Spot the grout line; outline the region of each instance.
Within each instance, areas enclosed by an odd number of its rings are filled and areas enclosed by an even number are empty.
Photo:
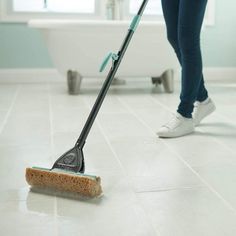
[[[48,82],[48,101],[49,115],[50,131],[50,138],[51,154],[51,160],[53,163],[54,159],[54,154],[55,148],[53,134],[53,116],[52,105],[51,90],[50,84]]]
[[[147,96],[148,99],[154,101],[152,102],[156,103],[166,110],[173,113],[173,110],[168,107],[164,105],[160,102],[158,102],[155,98],[154,100],[153,96]]]
[[[228,208],[236,214],[236,211],[232,205],[221,196],[215,189],[200,176],[199,173],[198,173],[184,160],[181,155],[180,155],[169,146],[163,139],[160,139],[160,140],[171,152],[177,156],[179,160],[183,162],[200,180],[203,183],[221,200]],[[131,114],[138,120],[147,128],[151,131],[150,132],[154,133],[152,128],[137,115],[136,114],[132,109],[119,98],[118,99],[123,105],[127,107],[127,109],[129,109]],[[165,106],[164,108],[166,109]],[[168,107],[167,109],[169,110]],[[163,105],[162,106],[163,108]]]
[[[51,151],[50,155],[52,164],[54,162],[54,158],[55,152],[54,154],[55,148],[53,134],[53,116],[52,105],[51,88],[50,83],[47,83],[48,93],[48,102],[49,114],[50,132],[50,147]],[[54,221],[55,225],[54,232],[55,230],[55,235],[59,235],[58,229],[57,224],[58,226],[57,214],[58,216],[57,202],[57,198],[58,197],[54,196]]]
[[[16,91],[14,95],[10,106],[6,114],[1,126],[0,127],[0,134],[1,134],[6,124],[8,119],[15,104],[17,96],[18,96],[21,89],[21,86],[18,85]]]
[[[104,138],[106,142],[111,150],[111,151],[119,164],[119,166],[120,166],[123,173],[124,174],[126,175],[125,170],[117,155],[110,142],[108,137],[105,133],[99,120],[98,116],[97,115],[95,122],[98,126],[98,127]],[[85,99],[83,96],[83,100],[84,102],[87,106],[90,111],[92,107],[90,105]]]
[[[235,154],[236,152],[236,150],[233,149],[225,144],[221,141],[216,138],[213,138],[215,142],[216,142],[221,145],[226,149],[232,153]],[[217,111],[217,116],[222,117],[234,125],[235,125],[234,121],[218,112]],[[197,128],[204,133],[205,133],[204,130],[201,129],[201,128]]]
[[[138,194],[143,193],[150,193],[150,192],[154,193],[163,192],[172,191],[181,190],[179,189],[184,190],[194,190],[199,188],[203,188],[205,186],[195,186],[191,187],[177,187],[167,188],[150,190],[146,190],[134,191]]]
[[[212,137],[212,138],[214,141],[215,142],[221,145],[221,146],[229,151],[234,154],[236,153],[236,151],[231,148],[225,144],[221,141],[216,138]],[[173,111],[166,106],[159,102],[151,96],[151,98],[149,95],[149,99],[153,101],[155,103],[159,105],[166,110],[168,110],[168,111],[173,113]],[[224,118],[230,122],[234,124],[232,120],[224,116],[217,112],[217,116],[223,117]],[[198,129],[199,130],[203,133],[206,133],[203,128],[202,130],[199,126]]]
[[[134,190],[128,175],[125,170],[125,169],[116,153],[112,146],[112,145],[109,140],[109,138],[104,131],[98,117],[97,117],[95,122],[96,122],[97,125],[105,139],[106,142],[109,147],[115,158],[119,164],[122,172],[125,177],[127,180],[126,182],[129,187],[130,190],[135,194],[137,193]],[[145,213],[146,217],[150,222],[150,227],[152,227],[153,231],[157,233],[157,235],[161,236],[161,234],[153,225],[150,220],[150,218],[143,207],[142,208],[143,212]],[[83,99],[85,103],[91,111],[91,107],[85,99],[83,97]],[[128,109],[127,111],[129,111]],[[137,197],[136,198],[137,200]]]
[[[156,233],[161,236],[162,235],[160,230],[155,227],[152,222],[151,218],[147,212],[144,206],[143,205],[142,203],[141,206],[142,204],[142,208],[146,216],[146,217],[150,222],[150,224]],[[136,114],[134,114],[134,113],[127,104],[125,104],[117,95],[116,97],[117,99],[126,110],[132,115],[136,118],[137,118]],[[143,124],[145,128],[146,127],[147,127],[145,123],[143,123],[143,121],[138,118],[137,120]],[[153,131],[148,127],[148,132],[153,135]],[[141,191],[140,193],[135,191],[136,190],[133,190],[135,194],[138,195],[136,194],[141,194]],[[131,188],[133,189],[133,187]],[[131,186],[131,183],[130,184]]]

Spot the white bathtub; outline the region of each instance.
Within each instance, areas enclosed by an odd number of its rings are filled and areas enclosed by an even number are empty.
[[[112,52],[117,53],[125,37],[131,21],[112,21],[64,20],[47,20],[29,20],[28,26],[39,29],[43,33],[50,55],[55,66],[63,75],[66,75],[68,70],[75,70],[83,77],[105,77],[110,65],[107,66],[106,70],[102,73],[99,72],[100,65],[108,52]],[[165,71],[171,69],[175,69],[179,66],[173,50],[167,41],[165,28],[163,24],[156,22],[148,22],[141,21],[132,39],[125,55],[117,72],[116,77],[155,77],[159,76]]]

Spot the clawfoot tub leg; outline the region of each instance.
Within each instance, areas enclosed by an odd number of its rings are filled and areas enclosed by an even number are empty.
[[[171,69],[167,70],[161,75],[163,85],[165,92],[169,93],[173,93],[174,91],[174,71]]]
[[[169,93],[173,93],[174,91],[174,71],[172,69],[168,69],[170,70],[166,70],[160,77],[152,77],[151,80],[152,78],[152,83],[156,85],[157,86],[161,84],[163,84],[163,85],[165,92]]]
[[[82,76],[76,71],[68,70],[67,73],[67,78],[68,90],[69,94],[70,94],[74,95],[79,94],[82,78]]]

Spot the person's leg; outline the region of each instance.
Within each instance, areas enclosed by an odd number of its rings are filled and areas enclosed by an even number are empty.
[[[179,12],[179,8],[180,0],[162,0],[162,6],[164,18],[166,23],[167,33],[167,39],[174,49],[180,64],[181,65],[182,65],[181,54],[178,37],[178,30]],[[182,136],[190,133],[194,131],[194,127],[192,119],[188,119],[183,117],[179,114],[177,112],[170,121],[161,127],[157,132],[158,136],[161,137],[170,137],[168,138]]]
[[[178,28],[179,10],[179,6],[180,0],[162,0],[162,6],[164,18],[166,23],[167,31],[167,38],[170,43],[174,49],[180,64],[182,67],[181,55],[178,38]],[[206,89],[204,85],[204,79],[202,74],[202,76],[197,97],[197,99],[196,100],[201,102],[205,100],[208,96],[207,90]]]
[[[201,28],[204,16],[207,0],[180,0],[179,6],[178,31],[178,40],[181,53],[182,72],[181,85],[182,83],[180,98],[181,102],[180,103],[177,111],[183,116],[187,118],[192,118],[193,104],[198,98],[202,100],[205,95],[207,98],[207,91],[205,90],[203,77],[202,72],[202,61],[200,45],[200,36]]]
[[[175,51],[176,54],[180,64],[181,66],[181,56],[178,39],[178,28],[179,8],[179,4],[180,0],[163,0],[161,1],[162,5],[162,8],[165,21],[166,25],[167,33],[167,38],[169,42]]]
[[[204,80],[204,79],[203,75],[202,75],[199,88],[198,91],[198,92],[197,96],[196,101],[202,102],[205,101],[208,97],[208,92],[205,87]]]

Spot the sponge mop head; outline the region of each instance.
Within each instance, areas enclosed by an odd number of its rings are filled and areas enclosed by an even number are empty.
[[[57,190],[62,191],[75,193],[82,196],[87,197],[91,197],[91,198],[100,196],[102,194],[101,181],[100,177],[90,175],[86,175],[79,173],[74,173],[69,171],[56,169],[51,170],[49,169],[35,167],[32,168],[26,168],[26,180],[31,187],[49,188],[53,190]]]

